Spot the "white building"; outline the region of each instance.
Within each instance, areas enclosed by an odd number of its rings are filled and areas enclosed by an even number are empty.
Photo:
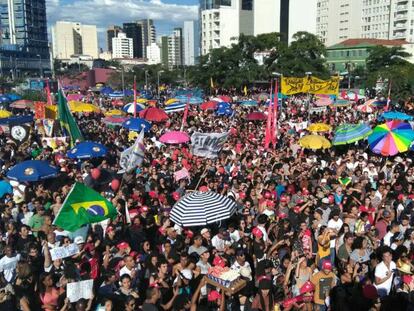
[[[161,50],[158,44],[156,43],[150,43],[152,44],[146,47],[147,63],[150,65],[157,64],[161,63]]]
[[[390,26],[390,39],[404,39],[409,42],[414,42],[414,0],[392,0],[391,3],[391,10],[390,17],[391,15]]]
[[[263,0],[259,1],[254,1],[254,5],[253,9],[254,15],[254,35],[256,36],[260,34],[277,32],[285,35],[285,40],[292,41],[292,36],[299,31],[305,31],[316,34],[317,6],[317,0]],[[304,12],[306,12],[306,16],[304,16]]]
[[[112,38],[113,58],[117,59],[118,58],[133,58],[133,39],[131,38],[127,38],[126,34],[124,33],[118,33],[117,37]]]
[[[98,48],[97,30],[95,25],[82,25],[81,23],[61,21],[58,21],[52,28],[53,56],[58,59],[69,59],[73,55],[88,55],[95,59],[99,57]]]
[[[168,64],[169,68],[180,66],[183,64],[183,58],[182,37],[182,29],[180,28],[175,28],[173,32],[169,37],[168,35]]]
[[[227,0],[215,1],[215,2],[208,0],[200,0],[200,7],[201,41],[201,54],[204,55],[208,54],[211,49],[223,47],[230,47],[232,43],[236,43],[240,34],[250,35],[254,35],[253,2],[255,1],[247,0]]]
[[[198,21],[184,21],[183,34],[183,51],[184,55],[183,58],[184,65],[189,66],[195,65],[199,56],[200,45],[198,25]]]
[[[392,15],[390,15],[390,8],[391,0],[379,0],[375,1],[363,0],[361,33],[361,38],[386,39],[393,39],[390,36],[390,19]],[[392,1],[395,2],[403,2],[401,1]]]

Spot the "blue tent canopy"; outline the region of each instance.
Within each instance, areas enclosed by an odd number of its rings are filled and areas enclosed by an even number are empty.
[[[379,118],[380,120],[385,119],[390,120],[388,119],[402,120],[406,120],[410,121],[413,120],[413,116],[408,115],[408,114],[396,111],[387,111],[389,112],[384,112]]]
[[[21,116],[13,116],[6,118],[1,118],[0,120],[0,124],[7,125],[15,125],[27,123],[30,123],[34,121],[33,115],[25,115]]]

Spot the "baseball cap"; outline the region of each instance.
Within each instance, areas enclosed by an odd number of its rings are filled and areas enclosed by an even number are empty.
[[[130,247],[128,243],[126,242],[122,242],[120,243],[119,244],[118,242],[117,247],[119,250],[126,249]]]
[[[252,230],[252,234],[256,237],[262,238],[263,236],[263,232],[257,227],[256,227]]]
[[[181,276],[188,280],[191,280],[193,276],[192,271],[189,269],[183,269],[180,274],[183,275]]]
[[[208,228],[203,228],[200,232],[201,236],[202,235],[210,231]]]
[[[82,236],[78,236],[74,238],[74,244],[75,242],[78,246],[80,244],[84,244],[85,242],[84,238]]]
[[[332,268],[332,264],[329,260],[325,260],[322,264],[322,269],[325,270],[330,270],[331,272]]]
[[[325,197],[325,198],[322,199],[322,203],[327,204],[329,204],[329,199]]]
[[[221,297],[220,293],[218,291],[214,290],[212,290],[208,295],[208,301],[212,302],[215,301]]]
[[[208,249],[206,247],[202,246],[201,246],[198,251],[198,255],[199,253],[200,255],[208,251]]]

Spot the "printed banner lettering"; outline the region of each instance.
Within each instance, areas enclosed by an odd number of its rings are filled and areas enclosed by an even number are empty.
[[[322,94],[333,95],[337,95],[339,92],[339,77],[332,77],[328,80],[324,80],[314,77],[297,78],[295,77],[283,77],[281,82],[281,86],[282,94],[287,95],[291,95],[299,93]]]
[[[87,299],[87,300],[92,298],[93,282],[92,278],[91,280],[86,280],[78,282],[68,283],[67,286],[67,297],[70,301],[71,303],[76,302],[81,299]]]
[[[175,182],[176,181],[178,181],[182,179],[189,178],[190,178],[188,170],[185,168],[184,168],[180,170],[175,172],[174,175]]]
[[[191,137],[191,141],[192,151],[194,155],[202,157],[211,158],[217,158],[218,154],[222,148],[230,132],[222,133],[201,133],[195,132]]]
[[[52,248],[50,251],[50,253],[52,260],[60,259],[73,256],[74,255],[78,253],[79,253],[79,249],[77,245],[78,244],[73,243],[67,246]]]

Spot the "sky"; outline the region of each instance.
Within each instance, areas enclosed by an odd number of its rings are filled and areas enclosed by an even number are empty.
[[[106,51],[106,29],[111,25],[118,25],[122,26],[122,22],[130,22],[135,20],[148,18],[153,19],[156,27],[157,36],[170,34],[174,27],[182,27],[184,21],[189,20],[196,20],[198,16],[198,0],[46,0],[48,24],[50,28],[57,21],[67,21],[80,22],[86,24],[97,25],[98,35],[99,47]]]

